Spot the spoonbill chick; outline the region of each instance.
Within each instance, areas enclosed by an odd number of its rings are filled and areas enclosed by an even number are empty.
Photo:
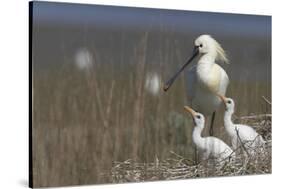
[[[201,135],[202,131],[204,128],[205,120],[204,116],[200,113],[194,111],[194,110],[187,106],[183,108],[192,115],[194,124],[195,126],[193,130],[192,137],[194,143],[201,152],[203,152],[203,159],[208,159],[209,157],[213,157],[221,161],[231,157],[235,157],[235,154],[231,148],[225,143],[221,140],[215,137],[209,136],[211,137],[202,137]]]
[[[254,153],[257,148],[262,147],[265,143],[261,135],[260,135],[251,127],[247,125],[238,124],[234,124],[231,119],[234,112],[235,104],[233,100],[234,99],[223,97],[225,96],[219,95],[218,95],[224,103],[225,104],[224,125],[225,128],[227,133],[231,139],[231,141],[233,149],[237,149],[238,148],[240,143],[242,142],[247,151],[251,153]]]
[[[178,76],[184,69],[195,57],[200,56],[197,64],[191,67],[186,74],[187,74],[187,94],[188,98],[191,103],[191,107],[200,112],[206,116],[212,116],[209,132],[212,137],[213,133],[213,127],[215,116],[216,110],[220,107],[221,100],[217,98],[214,92],[223,95],[225,95],[228,86],[229,80],[228,76],[224,69],[215,62],[219,60],[228,64],[228,60],[226,56],[225,52],[219,43],[213,38],[209,35],[201,35],[195,40],[193,53],[189,60],[176,72],[174,76],[167,81],[164,86],[164,91],[167,91],[171,86]]]

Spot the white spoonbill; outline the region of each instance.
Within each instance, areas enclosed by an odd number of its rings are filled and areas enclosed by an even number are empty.
[[[219,107],[221,100],[213,93],[218,93],[222,95],[225,95],[229,81],[228,76],[223,68],[216,63],[217,59],[218,60],[228,63],[228,60],[226,56],[225,52],[219,43],[213,38],[209,35],[200,35],[195,41],[195,46],[191,58],[182,66],[178,72],[165,83],[164,87],[164,91],[168,90],[178,76],[191,61],[199,54],[199,59],[197,64],[189,69],[187,73],[187,94],[191,103],[191,107],[200,112],[206,116],[212,115],[211,124],[209,132],[212,137],[213,133],[213,125],[215,117],[215,112]]]
[[[247,125],[238,124],[234,124],[231,119],[234,112],[235,104],[233,100],[234,99],[224,97],[224,96],[218,94],[218,95],[224,103],[225,104],[224,125],[225,128],[227,133],[231,139],[233,149],[237,149],[241,141],[243,143],[247,151],[251,153],[254,153],[256,149],[262,147],[265,143],[261,135],[260,135],[251,127]]]
[[[192,115],[194,123],[195,126],[193,130],[192,137],[194,143],[201,152],[203,152],[203,157],[204,159],[208,159],[209,157],[213,157],[221,161],[231,157],[235,157],[235,154],[231,148],[225,143],[221,140],[215,137],[210,136],[208,137],[202,137],[201,135],[202,131],[204,128],[205,120],[203,115],[199,113],[194,111],[194,110],[187,106],[183,108]]]

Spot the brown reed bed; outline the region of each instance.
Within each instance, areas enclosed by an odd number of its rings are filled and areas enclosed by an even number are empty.
[[[114,162],[111,172],[112,183],[135,182],[165,180],[185,179],[192,178],[197,178],[225,176],[232,176],[260,174],[270,174],[272,169],[271,148],[271,114],[265,114],[263,115],[254,115],[242,117],[239,118],[240,122],[249,123],[261,134],[266,141],[266,144],[261,151],[260,149],[256,149],[255,155],[251,155],[246,153],[239,153],[234,160],[228,160],[221,162],[217,162],[211,159],[210,159],[197,163],[178,154],[172,151],[170,158],[160,161],[156,156],[153,162],[145,163],[136,162],[131,159],[129,159],[123,162]],[[242,150],[243,146],[241,145],[236,151]]]
[[[69,43],[73,38],[82,39],[72,35],[65,37],[70,30],[66,31],[63,39],[56,39],[51,43],[58,44],[40,54],[41,50],[50,40],[44,42],[42,47],[35,48],[33,83],[33,114],[32,121],[34,186],[38,187],[106,183],[115,182],[124,182],[125,171],[135,176],[140,173],[147,176],[138,180],[177,179],[163,172],[161,166],[171,167],[179,164],[179,166],[188,165],[190,170],[200,166],[192,161],[194,153],[191,140],[192,122],[190,118],[183,110],[183,106],[188,104],[186,96],[185,78],[183,73],[167,94],[160,90],[158,95],[152,95],[144,88],[146,76],[152,72],[156,72],[163,83],[185,61],[192,46],[192,38],[178,35],[177,33],[153,32],[136,32],[129,35],[123,32],[90,31],[94,34],[83,43],[83,47],[92,53],[93,63],[91,69],[84,72],[76,68],[73,60],[74,52],[81,46]],[[232,55],[230,65],[223,65],[229,75],[231,81],[227,95],[235,100],[237,109],[236,113],[239,118],[243,115],[271,113],[271,108],[269,104],[264,102],[261,96],[265,96],[271,100],[271,65],[266,40],[237,39],[231,42],[228,38],[224,38],[225,46]],[[240,122],[253,122],[253,126],[257,127],[266,140],[271,140],[271,129],[259,127],[268,124],[268,119],[255,117],[255,119],[241,119]],[[216,127],[214,133],[223,140],[227,140],[222,124],[222,107],[216,118]],[[153,168],[155,162],[158,166],[156,176],[149,176],[149,171],[145,171],[144,167]],[[247,56],[242,56],[246,53],[241,46],[252,50],[247,52]],[[46,39],[47,32],[41,32],[41,38]],[[55,47],[63,47],[55,49],[57,56],[51,53]],[[137,173],[131,172],[135,170],[143,170]],[[248,44],[252,44],[251,48],[247,48]],[[119,180],[113,176],[121,176]],[[138,179],[129,179],[134,182]],[[60,27],[55,33],[61,31]]]

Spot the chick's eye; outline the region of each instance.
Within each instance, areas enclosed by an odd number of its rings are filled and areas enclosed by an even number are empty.
[[[200,119],[202,117],[199,115],[197,115],[196,118]]]
[[[203,45],[201,44],[198,46],[203,47]]]
[[[231,101],[229,100],[226,102],[229,104],[231,104]]]

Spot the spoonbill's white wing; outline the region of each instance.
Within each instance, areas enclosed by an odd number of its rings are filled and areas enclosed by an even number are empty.
[[[217,64],[213,64],[207,71],[201,64],[201,68],[198,64],[190,68],[186,74],[187,82],[187,95],[192,107],[197,111],[202,113],[205,115],[210,115],[217,110],[221,102],[221,100],[216,96],[216,92],[220,94],[225,95],[229,81],[229,79],[226,73],[222,67]],[[198,67],[200,67],[199,69],[198,71]]]
[[[204,67],[204,65],[199,65],[196,67],[200,67],[197,71],[197,76],[201,82],[197,83],[202,85],[202,87],[206,88],[208,93],[212,94],[213,98],[217,98],[215,93],[218,93],[224,96],[229,82],[229,80],[228,76],[223,68],[219,65],[215,63],[214,64],[208,67]]]
[[[249,142],[250,146],[253,148],[257,147],[262,146],[265,142],[261,136],[251,127],[250,127],[246,125],[238,124],[236,125],[235,126],[235,130],[236,128],[239,135],[239,136],[243,143],[245,143]],[[232,143],[237,143],[238,138],[237,133],[235,133],[236,135],[233,139]]]
[[[221,140],[215,137],[206,137],[205,140],[205,147],[207,151],[208,151],[210,156],[212,156],[216,158],[224,159],[230,156],[234,156],[233,157],[236,155],[232,152],[234,151],[225,143]]]
[[[221,75],[220,79],[219,88],[217,92],[222,95],[225,95],[227,88],[227,87],[229,83],[229,79],[227,74],[223,68],[220,67],[222,66],[220,66],[216,64],[214,64],[220,68],[220,73],[221,71],[220,77]]]

